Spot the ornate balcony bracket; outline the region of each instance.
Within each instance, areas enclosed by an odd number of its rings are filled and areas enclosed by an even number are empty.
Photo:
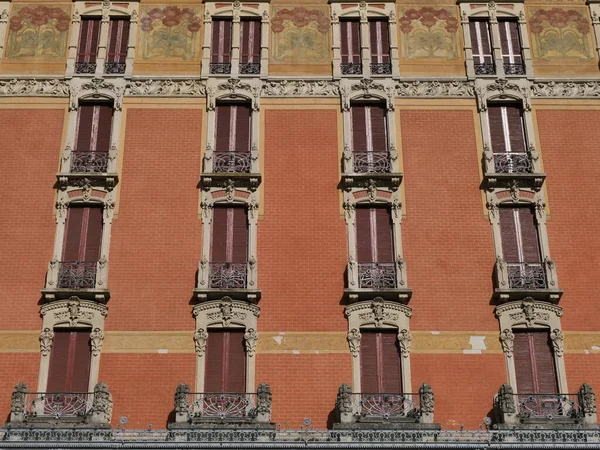
[[[398,189],[403,179],[403,174],[398,172],[399,173],[348,173],[342,175],[340,186],[344,190],[349,191],[354,188],[378,189],[385,188],[395,191]]]
[[[214,187],[234,189],[247,189],[252,192],[256,191],[262,180],[261,174],[257,173],[202,173],[200,181],[197,187],[207,191]]]
[[[524,189],[532,189],[537,192],[537,191],[541,190],[546,178],[546,173],[489,173],[485,172],[481,188],[490,191],[497,189],[509,189],[513,188]]]
[[[94,188],[103,188],[108,191],[112,191],[118,183],[119,179],[117,173],[85,173],[57,173],[57,183],[56,187],[61,190],[65,190],[70,187],[90,186]]]

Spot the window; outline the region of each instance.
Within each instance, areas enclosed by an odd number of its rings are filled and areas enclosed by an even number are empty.
[[[214,18],[212,24],[212,38],[211,47],[210,70],[210,74],[227,74],[231,73],[232,28],[232,18]]]
[[[251,168],[251,142],[250,138],[251,134],[251,110],[249,105],[245,104],[221,104],[216,106],[216,117],[215,150],[213,156],[213,172],[222,173],[232,172],[241,173],[249,173]]]
[[[367,330],[361,329],[360,369],[361,385],[361,392],[369,394],[397,394],[402,393],[402,383],[401,358],[398,346],[397,335],[396,330]]]
[[[532,161],[527,149],[523,115],[523,110],[519,105],[513,104],[491,104],[488,108],[488,116],[490,137],[494,163],[495,172],[500,173],[531,173],[533,170]]]
[[[80,31],[75,69],[75,73],[80,74],[96,74],[99,43],[101,34],[101,18],[81,18]],[[125,74],[130,24],[129,18],[111,18],[109,23],[107,52],[104,64],[104,73],[109,74]]]
[[[382,206],[356,207],[356,250],[358,269],[359,289],[392,289],[396,287],[396,266],[394,256],[392,222],[389,209]]]
[[[260,74],[261,30],[261,23],[259,19],[251,18],[242,18],[240,22],[240,63],[239,70],[240,74],[252,74],[256,75]]]
[[[100,34],[100,28],[101,22],[100,18],[82,18],[81,21],[76,63],[75,64],[75,73],[82,74],[94,74],[96,71],[96,63]]]
[[[368,28],[362,28],[359,18],[345,18],[340,20],[340,32],[341,40],[340,44],[341,58],[341,75],[363,75],[363,70],[361,48],[362,47],[361,30],[369,35],[370,70],[372,75],[388,75],[392,73],[391,64],[390,30],[387,18],[376,18],[368,17]]]
[[[353,171],[356,173],[383,173],[390,172],[390,161],[389,157],[386,118],[386,108],[382,105],[374,104],[352,105],[351,110]]]
[[[389,33],[389,24],[387,19],[375,19],[369,18],[370,49],[371,57],[371,73],[374,75],[382,75],[391,74],[390,44]]]
[[[69,289],[94,289],[96,285],[96,273],[100,252],[102,236],[103,218],[102,208],[98,206],[73,206],[68,208],[66,227],[62,256],[58,277],[58,287]]]
[[[216,330],[208,329],[205,382],[205,392],[210,393],[230,393],[237,394],[246,392],[246,356],[243,329],[230,329]]]
[[[102,173],[107,171],[109,150],[111,145],[111,138],[113,114],[113,106],[109,103],[87,103],[80,105],[77,118],[76,137],[75,151],[71,157],[71,172],[76,173]]]
[[[473,56],[475,72],[476,75],[491,75],[495,74],[495,70],[493,53],[491,36],[489,22],[488,20],[470,20],[469,24]]]
[[[108,43],[106,61],[105,60],[104,70],[106,74],[125,74],[126,62],[128,47],[130,22],[128,18],[111,18],[109,25]]]
[[[362,75],[361,47],[360,24],[359,19],[346,19],[344,20],[340,20],[341,34],[341,71],[342,75]]]
[[[499,19],[498,23],[504,71],[505,75],[522,75],[525,73],[523,64],[521,40],[519,34],[519,26],[517,20],[507,19]]]
[[[225,207],[215,205],[213,213],[212,234],[209,278],[210,276],[210,287],[217,289],[245,289],[247,285],[248,221],[246,208],[242,206]]]
[[[522,330],[514,329],[514,360],[517,386],[516,387],[517,393],[523,396],[528,396],[542,394],[558,394],[558,387],[553,348],[549,332],[543,329],[533,330]],[[534,398],[526,401],[543,404],[543,400],[541,403]],[[526,397],[520,397],[521,400]]]
[[[66,329],[58,328],[54,330],[54,336],[50,358],[50,364],[47,387],[47,391],[51,393],[87,393],[89,388],[89,381],[91,357],[90,346],[90,329]],[[85,409],[85,400],[81,406]]]

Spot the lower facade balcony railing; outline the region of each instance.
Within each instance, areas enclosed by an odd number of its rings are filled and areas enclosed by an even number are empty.
[[[546,272],[543,263],[506,263],[508,276],[508,284],[510,289],[528,290],[547,289],[548,286]]]
[[[49,265],[45,288],[41,291],[46,300],[50,301],[58,299],[65,299],[75,295],[83,299],[88,299],[102,302],[108,300],[110,296],[106,281],[108,268],[106,259],[102,258],[98,261],[64,261],[52,260]]]
[[[518,63],[503,63],[503,67],[505,75],[525,75],[525,68],[522,62]]]
[[[260,63],[252,62],[240,62],[239,65],[239,73],[242,75],[260,75],[261,65]]]
[[[209,64],[209,73],[212,74],[219,75],[230,74],[231,72],[231,63],[229,62],[226,63],[222,62],[212,62],[210,63]]]
[[[250,173],[251,169],[251,152],[227,151],[213,151],[213,164],[212,168],[214,173]]]
[[[342,76],[343,75],[362,75],[363,70],[362,65],[361,63],[341,63],[340,67]]]
[[[406,269],[404,261],[401,258],[394,262],[357,262],[353,260],[349,261],[347,269],[347,286],[345,290],[345,296],[351,303],[363,300],[371,300],[376,297],[381,297],[382,299],[404,303],[408,303],[412,294],[412,290],[407,287],[406,281]]]
[[[74,70],[76,74],[91,74],[91,75],[95,74],[97,65],[96,62],[75,62],[75,65]]]
[[[474,63],[474,69],[475,75],[495,75],[496,73],[495,64],[493,63]]]
[[[364,424],[371,427],[375,424],[385,424],[411,426],[426,424],[433,424],[434,398],[433,391],[429,385],[423,384],[420,388],[418,393],[353,393],[350,385],[344,384],[339,388],[336,406],[338,421],[335,428],[354,427]]]
[[[105,383],[97,383],[93,392],[28,392],[27,387],[24,383],[18,383],[13,391],[11,403],[11,426],[17,426],[22,423],[45,423],[57,425],[63,424],[88,423],[103,425],[109,425],[112,413],[112,397]]]
[[[109,151],[76,151],[71,154],[71,160],[70,171],[73,173],[103,173],[107,172],[109,157]]]
[[[177,388],[175,394],[175,401],[176,425],[182,426],[222,423],[222,422],[239,423],[269,424],[271,412],[272,395],[269,384],[260,383],[255,393],[193,393],[186,384],[182,383]]]
[[[555,393],[549,394],[515,393],[510,385],[504,383],[499,390],[495,400],[496,419],[501,424],[508,426],[516,424],[540,427],[557,423],[579,427],[587,425],[597,426],[595,395],[590,385],[586,384],[581,386],[578,393],[569,394]]]
[[[391,171],[390,156],[388,151],[374,151],[370,152],[366,151],[356,151],[352,153],[353,159],[353,171],[356,173],[390,173]]]
[[[214,262],[216,263],[210,263],[209,270],[209,286],[213,289],[245,289],[247,285],[247,276],[248,264],[246,263]]]
[[[563,292],[558,288],[556,269],[554,263],[548,259],[542,262],[508,262],[498,259],[496,263],[496,287],[495,291],[497,296],[504,300],[509,300],[522,299],[523,294],[529,296],[535,299],[549,301],[556,304]]]
[[[515,152],[513,153],[494,153],[493,155],[495,171],[497,173],[511,174],[520,173],[533,173],[533,166],[531,156],[529,153],[519,153]]]
[[[531,144],[525,152],[510,152],[494,153],[488,144],[485,144],[483,158],[484,179],[483,188],[488,189],[492,189],[502,187],[509,188],[516,183],[525,188],[531,188],[535,190],[541,189],[545,179],[545,174],[541,170],[537,162],[539,159],[539,154]]]
[[[96,283],[97,261],[61,261],[58,273],[58,280],[57,287],[61,289],[72,289],[76,290],[81,289],[95,289]]]
[[[393,289],[397,287],[396,278],[396,262],[358,262],[358,287],[361,289],[371,289],[376,290],[389,289]]]
[[[392,73],[392,67],[391,63],[372,63],[370,64],[371,74],[374,75],[391,75]]]
[[[124,74],[126,70],[126,63],[124,62],[106,62],[104,65],[104,73],[109,75],[113,75]]]

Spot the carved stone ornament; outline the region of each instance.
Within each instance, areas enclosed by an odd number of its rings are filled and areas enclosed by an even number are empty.
[[[595,395],[592,388],[589,384],[585,383],[585,384],[581,385],[579,389],[579,394],[581,405],[585,414],[596,414],[597,411]]]
[[[110,393],[107,384],[100,382],[95,385],[92,406],[92,413],[98,423],[109,424],[111,420],[113,405],[112,395]]]
[[[353,357],[358,357],[360,353],[360,348],[361,334],[358,329],[354,328],[347,333],[347,340],[349,345],[350,351]]]
[[[245,347],[247,355],[251,357],[254,356],[256,349],[256,345],[258,338],[258,334],[254,328],[248,328],[243,337],[244,337]]]
[[[176,413],[185,414],[189,413],[189,398],[190,390],[189,386],[185,383],[180,383],[177,387],[174,396],[174,409]]]
[[[39,340],[40,342],[40,347],[41,355],[45,357],[49,355],[51,351],[54,335],[53,330],[49,328],[44,328],[40,334]]]
[[[561,357],[563,355],[564,339],[564,335],[560,329],[557,328],[552,330],[550,334],[550,338],[552,342],[555,356]]]
[[[410,352],[411,342],[412,339],[410,331],[406,329],[398,330],[397,337],[398,342],[400,349],[401,355],[405,358],[409,357]]]
[[[264,83],[262,89],[262,95],[268,97],[336,97],[340,95],[340,91],[339,86],[336,82],[324,80],[313,81],[295,80],[271,80]]]
[[[92,331],[90,335],[90,339],[92,354],[97,357],[101,352],[104,338],[104,332],[100,328],[96,327]]]
[[[600,97],[600,82],[596,81],[563,81],[559,82],[551,81],[544,82],[536,81],[531,86],[532,97],[555,98],[596,98]]]
[[[59,79],[40,80],[26,79],[13,79],[5,81],[0,79],[0,96],[41,96],[64,97],[69,97],[69,85],[67,81]]]
[[[500,335],[500,341],[504,352],[507,357],[512,357],[513,353],[515,336],[511,330],[507,328],[502,331]]]
[[[515,414],[516,412],[515,398],[513,389],[511,385],[507,384],[503,384],[499,389],[496,399],[496,403],[501,412],[505,414]]]
[[[432,388],[429,384],[423,383],[419,389],[420,400],[421,412],[426,413],[433,414],[435,406],[435,401],[433,392]]]
[[[126,95],[133,96],[147,96],[151,97],[172,96],[199,97],[206,97],[206,86],[202,81],[190,79],[186,80],[174,80],[148,79],[146,80],[134,81],[128,84],[126,90]]]
[[[431,98],[442,97],[465,98],[471,98],[475,96],[475,92],[473,83],[464,81],[413,81],[409,82],[400,82],[395,85],[395,93],[396,97],[422,97]]]
[[[270,417],[272,405],[272,394],[271,389],[269,384],[263,382],[258,385],[257,390],[257,413],[266,415]]]
[[[338,394],[336,400],[336,406],[337,410],[341,413],[348,413],[348,414],[352,413],[353,408],[352,407],[352,388],[347,384],[345,383],[339,386]]]
[[[202,357],[205,354],[208,337],[208,334],[205,329],[200,328],[196,330],[193,336],[194,343],[195,347],[195,351],[198,357]]]
[[[25,410],[26,395],[28,389],[26,384],[22,382],[18,382],[15,386],[11,396],[11,414],[23,414]]]

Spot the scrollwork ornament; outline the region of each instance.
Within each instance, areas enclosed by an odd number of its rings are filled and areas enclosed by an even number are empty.
[[[378,297],[373,300],[371,304],[371,308],[376,326],[377,327],[381,327],[386,316],[385,311],[385,305],[384,300],[380,297]]]
[[[500,341],[504,352],[506,356],[510,358],[513,354],[514,345],[514,341],[515,337],[513,332],[509,329],[504,329],[501,333],[500,337]]]
[[[68,200],[62,199],[64,198],[59,198],[56,203],[56,209],[57,217],[62,219],[66,218],[66,214],[68,207],[69,203]]]
[[[397,335],[398,345],[399,345],[401,354],[404,358],[408,358],[410,351],[411,344],[412,338],[410,331],[406,329],[398,331]]]
[[[539,219],[543,219],[544,215],[545,217],[545,213],[546,203],[540,198],[538,198],[535,203],[535,205],[536,213]]]
[[[53,330],[47,327],[42,330],[39,338],[41,355],[45,357],[49,355],[51,351],[53,342],[54,334]]]
[[[206,349],[207,342],[208,338],[208,334],[205,329],[199,327],[194,333],[193,337],[196,355],[200,357],[204,356]]]
[[[347,333],[347,340],[349,345],[350,351],[353,357],[358,357],[360,352],[360,346],[361,334],[358,329],[354,328]]]
[[[71,327],[77,326],[80,314],[80,299],[74,296],[69,299],[67,304],[67,308],[69,316],[69,322]]]
[[[552,342],[555,355],[559,357],[563,355],[564,340],[564,336],[561,330],[556,328],[550,334],[550,338]]]
[[[213,203],[211,202],[204,201],[201,203],[202,215],[203,223],[210,223],[212,217]]]
[[[104,332],[100,328],[96,327],[91,331],[90,338],[91,348],[93,356],[97,356],[101,353],[104,336]]]
[[[219,306],[222,318],[222,323],[224,327],[230,327],[230,322],[233,317],[233,306],[232,301],[230,297],[224,297],[219,304]]]
[[[354,220],[354,218],[356,206],[352,201],[346,200],[345,200],[343,204],[343,208],[344,208],[347,220],[350,221]]]
[[[395,198],[390,204],[391,210],[393,214],[395,219],[399,219],[401,216],[402,204],[399,200]]]
[[[254,356],[256,349],[256,345],[258,338],[258,334],[254,328],[249,328],[244,334],[245,347],[247,355],[251,357]]]

